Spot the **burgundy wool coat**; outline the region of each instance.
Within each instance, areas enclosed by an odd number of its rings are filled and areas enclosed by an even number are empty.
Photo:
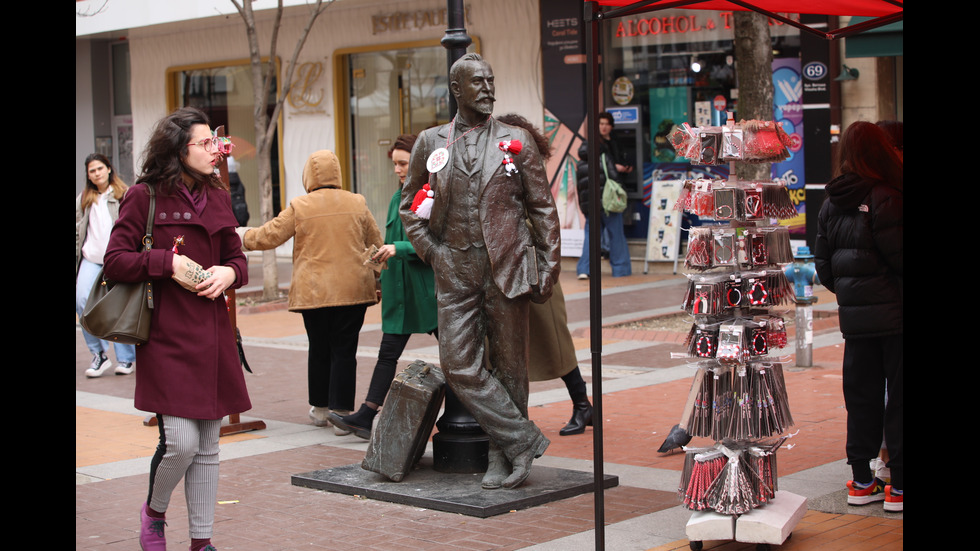
[[[153,234],[154,245],[150,251],[142,251],[141,242],[144,235],[149,204],[147,185],[141,184],[130,188],[124,199],[105,254],[104,274],[111,280],[132,282],[152,279],[154,295],[150,337],[147,343],[136,347],[136,374],[135,407],[143,411],[195,419],[219,419],[251,408],[233,330],[224,301],[203,298],[183,288],[171,278],[174,237],[183,236],[184,243],[177,250],[206,268],[217,265],[229,266],[237,273],[232,288],[238,288],[247,283],[247,262],[235,229],[237,223],[231,208],[230,193],[209,188],[206,207],[200,217],[184,197],[161,193],[157,187]]]

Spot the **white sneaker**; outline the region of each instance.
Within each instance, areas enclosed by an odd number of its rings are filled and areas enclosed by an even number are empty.
[[[117,364],[114,371],[116,375],[127,375],[132,373],[134,369],[134,362],[125,362]]]
[[[585,280],[589,279],[589,275],[587,274],[578,274],[577,277],[578,280]]]
[[[99,354],[93,356],[93,359],[89,368],[85,372],[86,377],[93,378],[101,377],[111,366],[111,362],[104,352],[100,352]]]
[[[326,407],[320,407],[312,406],[310,409],[309,416],[315,426],[322,427],[330,426],[329,418],[328,418],[330,410]]]

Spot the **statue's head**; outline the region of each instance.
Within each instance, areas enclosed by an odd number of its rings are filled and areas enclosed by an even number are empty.
[[[450,90],[456,100],[460,113],[464,115],[481,115],[485,117],[492,114],[495,97],[494,75],[490,66],[479,54],[471,53],[465,55],[455,62],[450,69]]]

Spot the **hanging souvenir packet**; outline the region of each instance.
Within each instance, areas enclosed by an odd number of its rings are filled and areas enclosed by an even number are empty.
[[[744,220],[761,220],[764,218],[763,197],[764,187],[762,183],[758,182],[749,182],[743,184],[744,200],[743,198],[744,214]]]
[[[685,267],[692,270],[705,271],[712,268],[737,266],[743,268],[760,268],[776,264],[792,262],[792,250],[789,239],[788,229],[784,227],[724,228],[702,226],[690,229]]]
[[[725,162],[738,161],[743,158],[743,148],[744,134],[742,128],[735,126],[726,126],[722,128],[722,135],[720,159]]]
[[[695,162],[701,165],[713,165],[721,163],[719,156],[722,145],[722,135],[721,128],[717,127],[700,127],[698,130],[699,143],[698,152],[698,156]]]
[[[775,316],[771,316],[766,320],[767,326],[767,331],[769,342],[769,346],[772,348],[782,348],[786,347],[788,343],[788,339],[784,321],[782,317]]]
[[[695,396],[686,429],[689,435],[707,437],[711,436],[712,420],[711,416],[715,386],[714,379],[716,370],[721,368],[716,362],[712,362],[715,367],[698,367],[699,371],[692,383],[692,391]]]
[[[743,162],[776,162],[784,160],[790,156],[787,148],[790,143],[789,137],[782,128],[780,124],[773,121],[744,120],[739,123],[744,133],[744,149]]]
[[[683,300],[682,309],[693,315],[714,315],[720,312],[719,296],[716,287],[716,282],[720,280],[721,275],[712,277],[691,279],[687,291]]]
[[[774,450],[768,450],[762,447],[730,447],[719,445],[712,448],[697,450],[689,450],[685,458],[679,494],[685,507],[691,510],[712,510],[718,513],[732,515],[743,514],[768,502],[775,496],[777,473]]]
[[[716,220],[744,220],[744,190],[737,186],[733,185],[714,186],[714,210],[712,217]]]
[[[715,448],[700,450],[689,450],[685,457],[681,478],[681,484],[678,493],[683,502],[684,506],[691,510],[707,510],[706,496],[711,483],[720,475],[728,460],[721,451]]]
[[[794,423],[790,410],[785,382],[781,364],[774,362],[751,362],[748,369],[755,374],[750,389],[750,395],[756,411],[753,417],[754,424],[751,428],[751,437],[762,438],[782,433],[789,429]]]
[[[718,327],[719,323],[700,325],[695,322],[692,326],[684,342],[684,346],[688,349],[688,355],[693,357],[706,358],[714,358],[717,346]]]
[[[784,272],[778,269],[766,270],[766,281],[765,285],[767,294],[766,298],[767,304],[771,306],[795,303],[795,290],[792,284]]]
[[[767,236],[769,232],[767,230],[756,228],[749,228],[744,231],[744,235],[742,243],[740,261],[741,265],[748,268],[755,267],[761,267],[769,265],[771,261],[768,247]]]
[[[711,228],[705,227],[697,227],[689,229],[689,235],[687,252],[685,260],[685,267],[689,269],[702,270],[710,269],[712,266],[711,258],[712,254],[712,233]]]
[[[719,329],[717,350],[716,355],[717,360],[724,363],[744,363],[747,359],[747,351],[744,345],[743,338],[743,334],[745,330],[744,324],[744,320],[738,319],[731,323],[722,324]]]
[[[786,185],[780,180],[763,184],[762,189],[762,197],[763,213],[765,217],[781,220],[787,220],[798,216],[796,208],[793,203]]]
[[[775,226],[777,227],[757,228],[756,231],[763,235],[765,239],[765,246],[768,258],[770,264],[787,264],[793,262],[793,253],[788,228],[785,226]]]
[[[699,141],[698,134],[690,126],[686,121],[682,124],[675,126],[669,136],[669,140],[671,144],[678,156],[684,157],[692,161],[698,160]]]
[[[711,261],[713,267],[736,266],[736,250],[735,229],[712,229],[712,250]]]
[[[712,181],[703,179],[695,181],[695,185],[691,197],[691,205],[689,212],[702,217],[714,217],[715,201],[714,193],[712,190]]]

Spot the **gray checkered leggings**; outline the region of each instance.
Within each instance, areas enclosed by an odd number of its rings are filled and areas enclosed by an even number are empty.
[[[217,491],[219,462],[219,435],[221,420],[205,420],[189,419],[165,415],[157,415],[160,437],[160,441],[151,462],[148,503],[153,510],[166,513],[173,490],[183,477],[191,538],[212,538]]]

